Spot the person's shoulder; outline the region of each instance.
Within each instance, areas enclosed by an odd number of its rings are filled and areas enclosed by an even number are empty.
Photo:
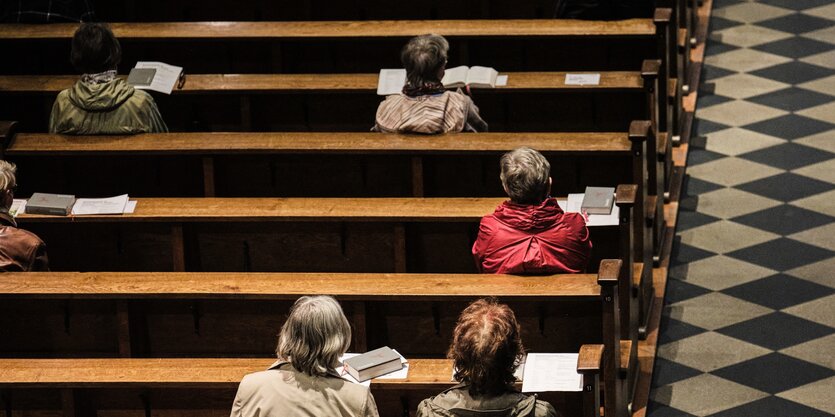
[[[70,103],[69,95],[70,95],[71,88],[62,90],[57,94],[55,102],[56,105],[62,105],[65,103]]]
[[[535,417],[557,417],[561,415],[557,413],[555,408],[549,403],[545,401],[541,400],[536,400],[534,413]]]
[[[138,104],[150,103],[154,104],[154,100],[152,95],[146,91],[138,89],[135,89],[133,95],[130,99],[131,100]]]
[[[586,221],[582,213],[572,212],[564,212],[561,217],[561,222],[574,228],[579,228],[586,227]]]
[[[41,238],[32,232],[27,230],[15,227],[8,227],[8,233],[15,235],[19,239],[26,242],[29,245],[36,246],[45,245]]]

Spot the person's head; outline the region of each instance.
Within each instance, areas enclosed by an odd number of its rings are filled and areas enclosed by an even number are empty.
[[[448,55],[449,45],[448,41],[440,35],[428,34],[412,38],[404,47],[401,52],[401,61],[407,72],[407,80],[410,86],[419,87],[428,83],[438,83],[443,77]]]
[[[513,202],[521,204],[538,204],[550,194],[551,185],[550,170],[550,164],[542,154],[535,150],[525,147],[521,147],[502,155],[500,162],[501,171],[500,176],[503,188]]]
[[[479,299],[469,305],[461,314],[456,325],[448,357],[454,361],[456,379],[469,385],[470,393],[474,395],[499,395],[507,390],[515,380],[514,373],[520,362],[524,349],[522,344],[519,325],[512,310],[506,304],[499,304],[495,298]]]
[[[298,299],[292,307],[288,318],[281,329],[276,350],[277,356],[282,359],[290,361],[295,369],[310,375],[323,376],[329,372],[333,372],[339,361],[339,357],[347,351],[351,341],[351,330],[350,325],[339,304],[334,298],[327,296],[305,296]]]
[[[6,209],[10,208],[12,204],[14,196],[14,191],[17,185],[16,180],[16,168],[15,164],[0,159],[0,205]]]
[[[78,72],[85,74],[94,74],[116,69],[121,60],[122,53],[120,44],[107,25],[102,23],[82,23],[76,31],[72,40],[71,63]]]

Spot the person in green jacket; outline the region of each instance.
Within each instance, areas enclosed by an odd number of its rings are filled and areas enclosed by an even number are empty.
[[[84,75],[70,88],[59,93],[53,106],[49,123],[49,129],[51,133],[86,135],[93,134],[126,134],[167,132],[168,130],[151,95],[144,91],[134,89],[122,79],[116,77],[116,69],[121,60],[121,46],[107,25],[99,23],[83,23],[75,33],[72,42],[71,62],[76,69]]]

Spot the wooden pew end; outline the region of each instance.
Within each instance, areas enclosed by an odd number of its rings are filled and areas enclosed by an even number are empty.
[[[618,207],[625,208],[632,207],[636,203],[638,186],[635,184],[622,184],[617,186],[616,190],[615,203]]]
[[[605,259],[601,260],[598,272],[598,284],[602,286],[605,285],[617,285],[623,261],[620,259]]]
[[[600,374],[603,359],[604,345],[599,344],[590,345],[582,345],[580,348],[577,368],[577,372],[584,375]]]
[[[17,128],[18,122],[14,121],[0,121],[0,146],[3,150],[7,149],[10,145],[15,133]]]
[[[656,8],[654,13],[653,20],[656,23],[660,23],[662,22],[669,23],[672,17],[672,8]]]

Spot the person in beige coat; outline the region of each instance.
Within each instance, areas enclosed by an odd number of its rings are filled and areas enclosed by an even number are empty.
[[[340,358],[348,349],[351,339],[350,326],[340,306],[334,298],[326,296],[305,296],[297,300],[280,332],[276,352],[279,360],[267,370],[246,375],[240,383],[231,411],[231,417],[294,417],[298,416],[343,417],[377,417],[378,413],[375,401],[367,387],[342,379],[336,371]]]
[[[449,43],[443,36],[429,34],[412,38],[403,49],[401,53],[401,61],[407,71],[407,81],[400,94],[390,95],[378,106],[373,131],[389,133],[410,133],[433,134],[464,132],[487,132],[488,126],[479,114],[479,110],[469,95],[465,94],[460,90],[454,91],[447,91],[441,82],[445,73],[449,48]]]

